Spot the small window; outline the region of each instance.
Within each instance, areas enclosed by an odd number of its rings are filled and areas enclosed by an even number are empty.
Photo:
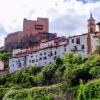
[[[43,25],[35,25],[35,29],[38,30],[43,30]]]
[[[48,58],[46,57],[44,57],[44,60]]]
[[[49,64],[52,64],[50,61]]]
[[[55,52],[55,56],[57,54],[56,50]]]
[[[53,56],[52,50],[49,55],[50,57]]]
[[[46,55],[46,52],[44,52],[44,55]]]
[[[42,53],[39,54],[42,56]]]
[[[56,55],[53,59],[55,60],[57,57]]]
[[[31,60],[29,60],[29,63],[31,63]]]
[[[84,49],[84,45],[83,46],[82,44],[81,49]]]
[[[42,60],[42,58],[38,58],[41,60]]]
[[[35,50],[35,55],[37,53]]]
[[[76,44],[80,44],[80,38],[76,38]]]
[[[36,59],[36,62],[38,62],[38,59]]]
[[[64,48],[65,53],[66,52],[66,48]]]
[[[66,45],[63,46],[66,47]]]
[[[74,43],[74,39],[70,40],[73,42],[71,43]]]
[[[36,60],[32,60],[32,63],[36,62],[34,61]]]
[[[74,46],[74,50],[76,51],[77,50],[77,46]]]

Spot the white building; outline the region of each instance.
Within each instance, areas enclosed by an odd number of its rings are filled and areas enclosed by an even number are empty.
[[[41,41],[41,43],[37,46],[27,49],[19,50],[21,49],[15,50],[13,52],[13,57],[9,59],[9,70],[10,74],[12,72],[16,72],[14,71],[20,70],[26,67],[38,65],[42,67],[43,66],[47,65],[48,64],[54,63],[54,59],[58,58],[56,57],[61,57],[65,54],[63,53],[71,53],[71,52],[75,54],[75,55],[79,55],[85,57],[90,54],[94,52],[97,44],[97,37],[100,36],[100,29],[99,32],[96,32],[95,25],[96,27],[95,22],[95,21],[92,16],[91,14],[89,21],[88,19],[88,33],[80,35],[72,36],[67,38],[63,37],[58,37],[52,40],[48,41]]]

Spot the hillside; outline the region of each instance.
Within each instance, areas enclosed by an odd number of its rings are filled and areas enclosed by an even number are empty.
[[[18,71],[14,73],[8,74],[0,78],[0,100],[99,100],[100,98],[100,56],[98,55],[92,55],[86,58],[83,58],[79,56],[76,56],[72,54],[64,54],[64,57],[62,58],[58,58],[55,60],[55,64],[50,64],[42,68],[41,68],[38,66],[29,66],[28,68],[21,70],[23,71]]]

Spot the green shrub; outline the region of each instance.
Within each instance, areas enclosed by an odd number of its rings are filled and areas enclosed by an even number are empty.
[[[48,85],[52,84],[51,80],[55,75],[56,69],[57,71],[58,66],[57,66],[53,64],[48,64],[50,65],[45,66],[42,71],[43,77],[44,81],[43,79],[44,83],[42,84],[50,84]]]
[[[62,89],[62,84],[56,84],[56,85],[40,87],[34,87],[30,89],[20,89],[18,90],[17,88],[17,90],[13,88],[6,93],[3,100],[8,100],[12,99],[17,100],[26,100],[24,99],[30,97],[30,99],[30,100],[32,99],[31,98],[35,98],[34,99],[31,100],[37,100],[39,99],[35,99],[38,98],[41,100],[52,100],[53,96],[57,94],[61,93]],[[41,97],[42,99],[40,99]]]
[[[26,98],[27,97],[28,97],[27,91],[23,90],[20,91],[19,90],[15,97],[16,100],[21,100]]]
[[[91,69],[97,67],[95,66],[100,66],[100,56],[96,56],[98,57],[93,58],[90,60],[89,60],[86,62],[72,69],[68,69],[65,71],[64,78],[68,83],[70,86],[74,86],[79,85],[80,82],[79,82],[81,78],[84,82],[88,82],[87,81],[92,79],[93,78],[93,74],[90,73],[90,71]]]
[[[90,71],[89,73],[94,77],[92,78],[100,78],[100,66],[95,66],[97,67],[93,67]]]
[[[41,67],[34,65],[36,66],[29,66],[29,68],[27,70],[30,75],[34,75],[38,74],[41,70]]]
[[[7,88],[0,87],[0,100],[2,100],[4,96],[7,92],[9,89]]]
[[[78,91],[78,93],[77,100],[99,100],[100,98],[100,79],[95,80],[91,81],[84,85],[80,85],[80,87]]]

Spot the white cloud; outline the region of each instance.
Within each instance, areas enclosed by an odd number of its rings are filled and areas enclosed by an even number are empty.
[[[38,17],[48,17],[50,20],[50,32],[64,33],[62,34],[65,35],[66,35],[70,33],[77,34],[82,33],[87,31],[86,28],[86,22],[89,15],[90,10],[92,10],[94,17],[98,20],[96,21],[100,21],[100,3],[99,1],[95,3],[89,2],[84,4],[82,1],[83,0],[77,1],[79,0],[0,0],[0,23],[2,23],[6,32],[7,32],[6,34],[10,33],[11,32],[17,31],[22,29],[23,23],[23,18],[26,18],[25,17],[29,19],[35,19]],[[0,32],[1,36],[0,34],[0,46],[4,44],[3,43],[5,35]],[[59,35],[61,35],[60,33]]]

